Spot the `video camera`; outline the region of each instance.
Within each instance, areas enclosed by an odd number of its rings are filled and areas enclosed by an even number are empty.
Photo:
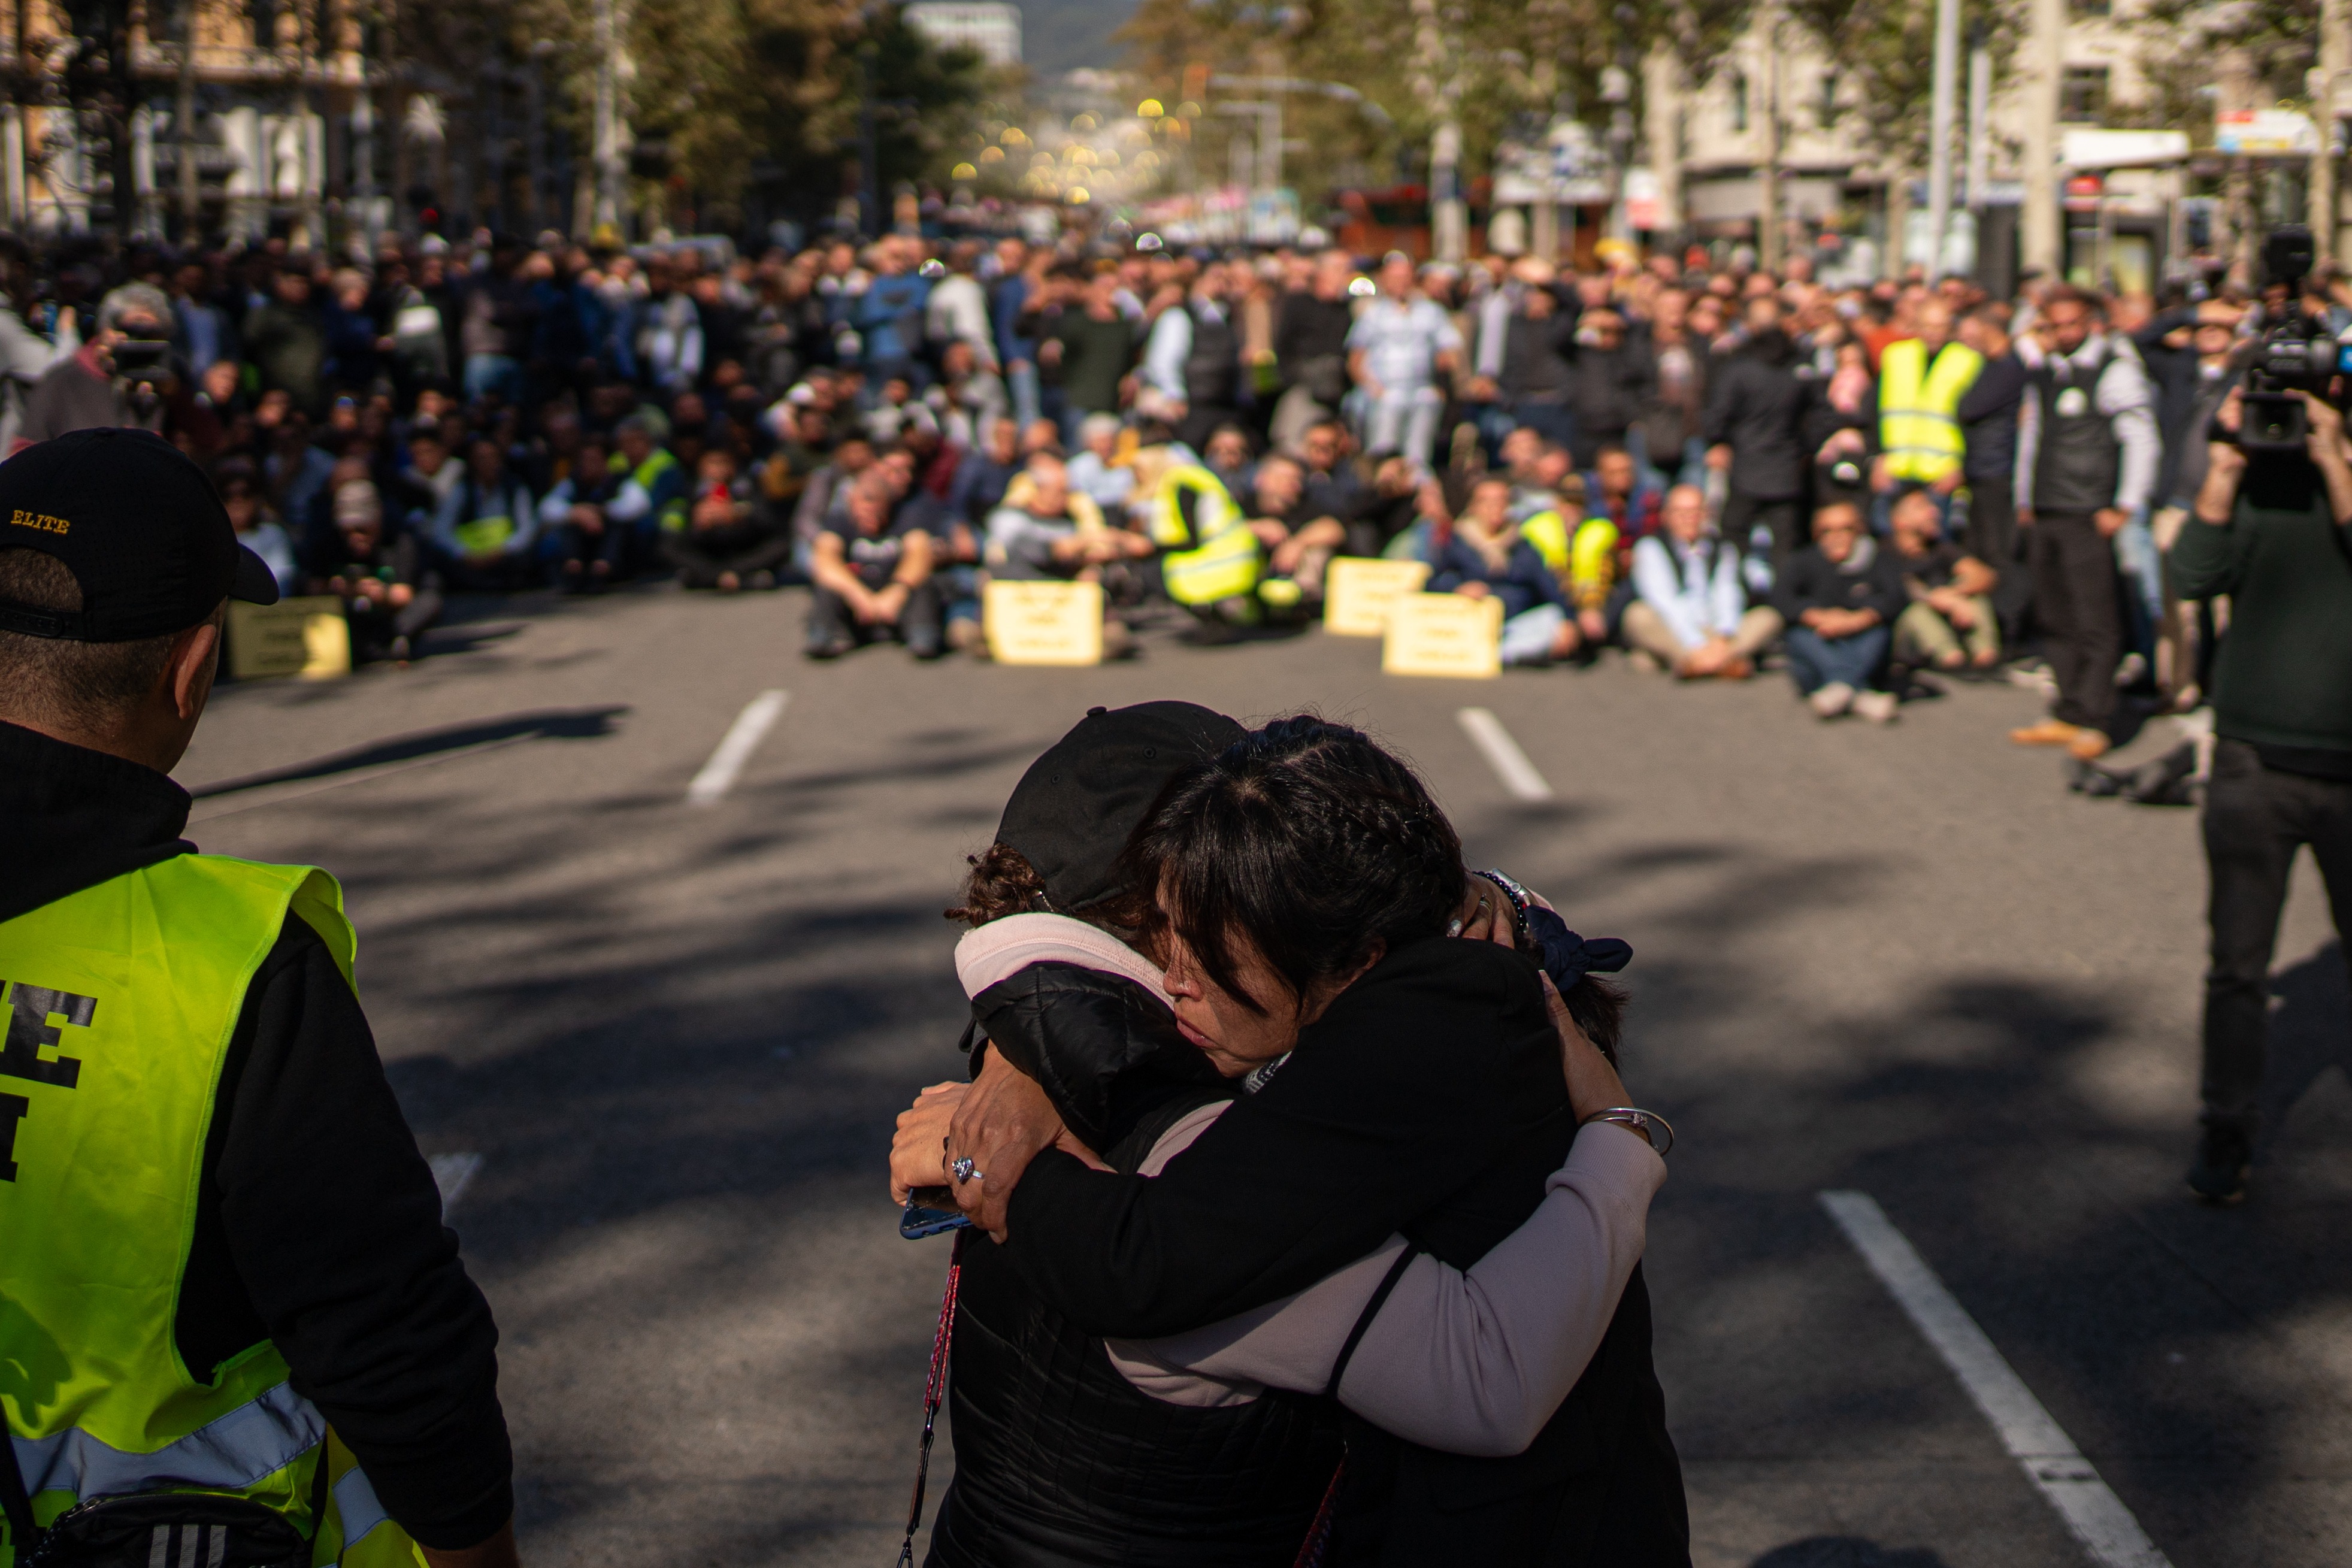
[[[2314,244],[2309,229],[2290,225],[2272,231],[2263,247],[2266,285],[2286,289],[2285,315],[2266,327],[2246,375],[2242,418],[2235,440],[2249,454],[2305,451],[2307,433],[2307,409],[2298,393],[2328,398],[2338,374],[2352,374],[2352,343],[2339,343],[2322,321],[2303,312],[2301,286],[2314,261]]]
[[[152,335],[145,331],[129,332],[112,347],[109,355],[115,374],[136,385],[152,388],[172,377],[171,347],[167,335],[158,330]]]

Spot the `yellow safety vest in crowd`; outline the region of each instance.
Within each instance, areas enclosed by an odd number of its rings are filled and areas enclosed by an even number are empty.
[[[1564,515],[1554,508],[1533,514],[1521,524],[1521,534],[1532,544],[1579,609],[1601,607],[1607,600],[1615,577],[1615,550],[1620,532],[1612,520],[1597,516],[1586,518],[1570,534]]]
[[[263,1342],[216,1369],[184,1366],[174,1334],[178,1293],[196,1217],[201,1163],[224,1060],[250,982],[293,910],[319,931],[348,981],[355,945],[336,882],[322,870],[184,854],[123,875],[0,923],[6,1032],[0,1048],[0,1411],[40,1525],[89,1497],[152,1490],[237,1495],[277,1511],[314,1540],[312,1563],[408,1568],[424,1561],[313,1405],[290,1387],[287,1364],[273,1343]],[[328,1464],[326,1518],[310,1519],[314,1476]],[[0,1549],[0,1568],[16,1563],[15,1544]]]
[[[1161,547],[1163,581],[1171,598],[1181,605],[1206,605],[1255,592],[1262,574],[1258,541],[1219,478],[1203,467],[1192,464],[1171,465],[1156,486],[1149,510],[1149,531],[1153,542]],[[1188,492],[1193,499],[1192,516],[1188,523],[1181,502]]]
[[[1958,471],[1964,443],[1957,416],[1958,405],[1981,370],[1983,356],[1958,342],[1948,342],[1929,364],[1922,339],[1911,338],[1890,343],[1882,353],[1879,393],[1881,442],[1891,478],[1931,484]]]

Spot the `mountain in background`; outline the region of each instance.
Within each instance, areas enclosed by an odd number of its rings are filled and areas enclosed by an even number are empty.
[[[1110,35],[1132,15],[1136,0],[1020,0],[1024,64],[1041,79],[1084,67],[1105,68],[1118,65],[1122,50]]]

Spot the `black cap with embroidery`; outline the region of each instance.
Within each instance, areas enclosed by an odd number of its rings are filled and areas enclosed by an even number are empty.
[[[1180,768],[1214,756],[1247,734],[1239,722],[1198,704],[1162,700],[1115,710],[1097,707],[1032,764],[1008,800],[996,838],[1020,852],[1040,876],[1055,912],[1082,910],[1120,892],[1114,868],[1128,839],[1167,783]]]
[[[0,630],[63,640],[121,642],[173,634],[203,622],[226,596],[265,605],[278,600],[278,585],[266,563],[240,543],[210,479],[189,458],[154,433],[133,428],[102,427],[76,431],[29,447],[0,465],[0,549],[28,548],[54,555],[71,572],[82,593],[80,611],[60,611],[0,599]]]

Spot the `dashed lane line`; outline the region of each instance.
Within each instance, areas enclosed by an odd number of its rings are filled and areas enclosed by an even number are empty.
[[[789,693],[779,689],[761,693],[742,710],[687,790],[686,802],[691,805],[711,805],[724,797],[786,705]]]
[[[445,1216],[452,1210],[482,1166],[484,1157],[478,1152],[467,1152],[437,1154],[430,1157],[428,1163],[440,1195],[442,1210]]]
[[[1856,1190],[1819,1193],[1818,1200],[1994,1427],[2003,1445],[2099,1568],[2171,1568],[2168,1561],[1990,1340],[1870,1195]]]
[[[1553,789],[1498,718],[1489,709],[1474,707],[1460,710],[1457,716],[1462,727],[1492,766],[1509,793],[1519,800],[1532,802],[1550,801],[1555,798]]]

